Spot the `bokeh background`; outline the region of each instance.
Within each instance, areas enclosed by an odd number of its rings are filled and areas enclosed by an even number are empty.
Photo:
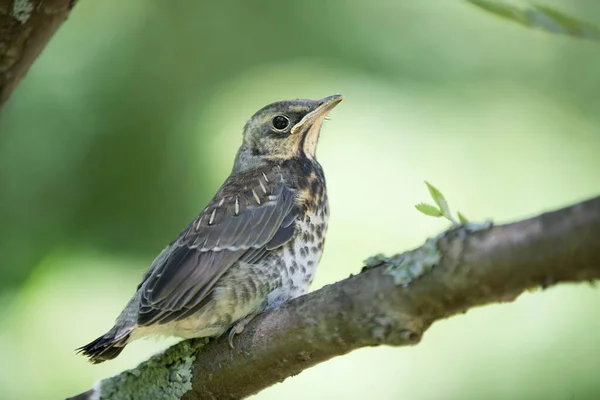
[[[442,190],[452,206],[474,220],[514,221],[600,194],[600,45],[526,29],[481,11],[463,1],[370,0],[243,1],[81,0],[3,109],[0,128],[0,399],[58,399],[84,391],[99,379],[133,366],[174,341],[140,341],[129,346],[118,359],[94,367],[72,351],[108,330],[155,255],[200,211],[229,173],[244,123],[258,108],[273,101],[297,97],[318,98],[341,92],[346,97],[322,131],[318,157],[327,174],[332,213],[326,249],[313,289],[360,272],[362,260],[375,253],[391,254],[414,247],[447,227],[446,222],[420,215],[412,205],[430,199],[423,181],[428,179]],[[567,285],[521,296],[514,304],[483,307],[435,325],[416,348],[367,348],[319,365],[260,393],[255,399],[361,398],[427,400],[514,399],[600,399],[600,289],[583,285]],[[600,23],[600,3],[590,0],[543,2],[593,22]]]

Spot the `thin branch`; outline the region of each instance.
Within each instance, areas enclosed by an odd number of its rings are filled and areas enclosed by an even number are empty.
[[[464,312],[471,308],[492,303],[512,301],[529,288],[545,288],[558,283],[591,281],[600,278],[600,197],[564,209],[503,226],[477,225],[470,224],[452,229],[427,242],[419,248],[390,258],[379,256],[371,258],[361,273],[286,303],[280,309],[258,316],[235,341],[236,348],[231,350],[226,339],[184,341],[143,363],[135,369],[98,382],[93,389],[72,399],[147,399],[180,398],[186,400],[244,398],[319,363],[362,347],[382,345],[402,346],[417,344],[433,322]]]
[[[57,29],[66,19],[77,0],[0,0],[0,107],[4,104],[20,81],[25,75],[33,62],[41,52]]]

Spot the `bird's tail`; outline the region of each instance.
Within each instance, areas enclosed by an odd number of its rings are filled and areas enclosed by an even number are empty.
[[[82,354],[88,357],[93,364],[98,364],[102,362],[116,358],[119,355],[126,345],[132,330],[118,331],[114,326],[109,332],[88,344],[77,349],[76,350],[78,354]]]

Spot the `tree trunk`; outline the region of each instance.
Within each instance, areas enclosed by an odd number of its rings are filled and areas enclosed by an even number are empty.
[[[57,29],[65,20],[77,0],[0,0],[0,107],[4,104],[20,81],[26,74],[33,62],[41,52]]]

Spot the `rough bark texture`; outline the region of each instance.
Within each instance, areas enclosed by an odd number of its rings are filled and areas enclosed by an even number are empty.
[[[66,18],[77,0],[0,0],[0,107],[4,104],[12,92],[60,25]]]
[[[585,282],[600,279],[600,197],[570,207],[511,224],[493,227],[489,224],[460,226],[445,232],[417,249],[391,257],[376,256],[369,259],[362,273],[284,304],[281,308],[257,317],[235,341],[236,349],[230,349],[226,338],[211,341],[199,340],[181,342],[134,369],[98,382],[93,389],[73,399],[227,399],[246,397],[316,364],[365,346],[389,345],[396,346],[416,344],[433,322],[485,304],[512,301],[526,290],[567,282]]]

